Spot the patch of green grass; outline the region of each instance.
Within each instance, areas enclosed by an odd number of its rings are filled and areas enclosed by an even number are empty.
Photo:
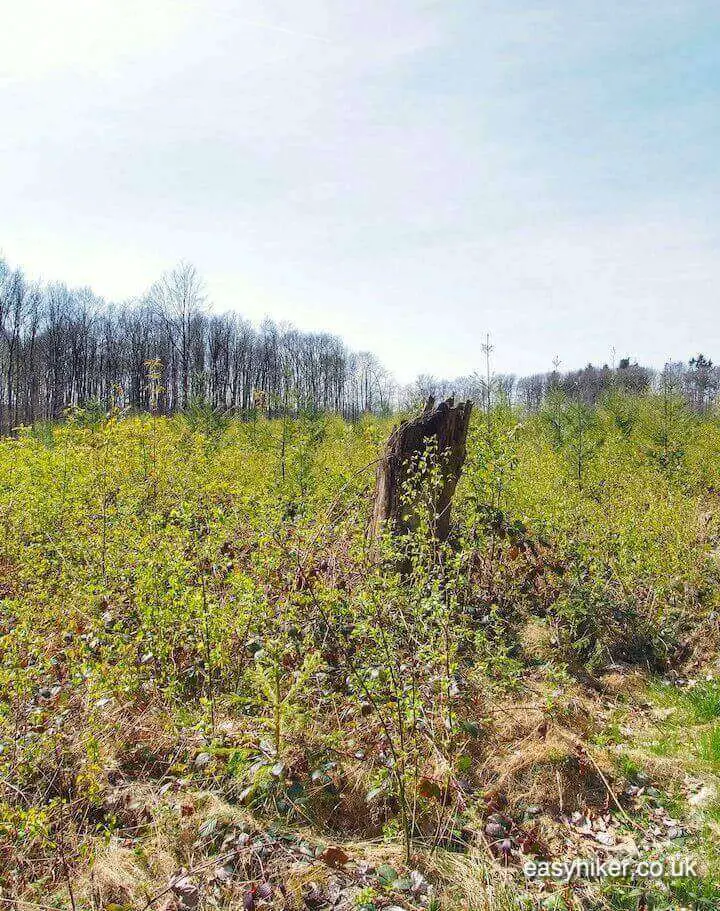
[[[713,680],[700,682],[693,686],[681,688],[664,684],[657,686],[654,690],[654,695],[662,705],[676,707],[681,710],[689,722],[700,724],[704,724],[720,718],[720,682]]]
[[[715,680],[699,683],[684,692],[684,697],[687,704],[692,710],[697,720],[702,723],[710,722],[720,717],[720,684]]]
[[[720,824],[720,798],[717,797],[705,807],[704,814],[707,819],[717,824]]]
[[[716,911],[720,906],[720,884],[714,877],[693,877],[670,880],[665,888],[651,883],[635,885],[613,883],[602,890],[602,903],[592,907],[600,911],[634,911],[640,906],[652,911],[678,911],[681,907],[694,911]]]
[[[712,877],[695,877],[671,880],[669,886],[671,895],[679,905],[701,911],[716,911],[720,906],[720,882]],[[673,908],[678,906],[673,904]]]
[[[604,724],[603,728],[595,733],[591,738],[593,743],[600,747],[605,747],[613,745],[621,745],[626,743],[627,737],[624,732],[624,728],[629,722],[627,711],[623,708],[614,711]]]
[[[720,725],[715,725],[711,728],[701,733],[699,741],[699,755],[702,760],[710,765],[715,772],[720,771]]]
[[[687,745],[686,735],[682,736],[676,729],[668,728],[658,732],[649,745],[650,752],[659,757],[670,757],[678,755]]]
[[[642,771],[635,761],[623,753],[619,753],[616,758],[616,764],[620,772],[629,780],[634,781],[640,775]]]

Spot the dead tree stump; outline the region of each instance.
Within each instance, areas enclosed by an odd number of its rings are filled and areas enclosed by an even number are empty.
[[[469,401],[454,405],[453,397],[435,406],[434,399],[430,396],[421,416],[401,424],[394,430],[387,443],[384,455],[378,468],[372,518],[369,531],[371,540],[375,540],[386,530],[394,536],[403,536],[417,527],[417,515],[411,503],[402,502],[406,483],[422,456],[434,442],[442,479],[434,503],[434,534],[438,541],[446,540],[449,532],[451,504],[466,456],[466,442],[472,405]]]

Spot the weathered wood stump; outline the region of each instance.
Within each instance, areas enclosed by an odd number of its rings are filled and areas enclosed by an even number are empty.
[[[441,541],[446,540],[449,531],[452,500],[466,456],[466,442],[472,403],[468,401],[455,405],[453,397],[435,406],[434,399],[430,396],[421,416],[401,424],[394,430],[387,443],[384,455],[378,468],[372,518],[369,532],[371,540],[375,540],[386,530],[394,536],[401,536],[417,528],[418,516],[411,503],[403,501],[407,481],[428,449],[434,445],[441,474],[441,482],[435,494],[433,531],[436,538]]]

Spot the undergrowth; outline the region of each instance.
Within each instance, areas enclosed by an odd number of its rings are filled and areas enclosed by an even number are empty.
[[[322,415],[241,421],[193,403],[185,416],[158,418],[76,411],[63,424],[25,428],[0,443],[0,844],[2,897],[61,908],[187,907],[321,907],[323,902],[366,908],[618,908],[665,907],[636,886],[529,884],[519,872],[524,858],[557,856],[568,849],[568,831],[600,824],[626,839],[646,786],[632,783],[663,755],[695,774],[720,772],[720,687],[713,681],[718,635],[720,425],[714,415],[694,416],[656,400],[615,395],[593,410],[554,397],[538,417],[504,406],[474,417],[448,543],[433,540],[433,497],[442,473],[442,454],[429,452],[405,493],[418,516],[417,532],[371,549],[366,536],[375,463],[392,424],[370,416],[353,423]],[[670,885],[658,896],[693,908],[716,907],[718,886],[709,867],[700,879]],[[647,701],[671,708],[641,760],[616,761],[618,751],[647,737]],[[708,854],[709,837],[698,828],[690,847]]]

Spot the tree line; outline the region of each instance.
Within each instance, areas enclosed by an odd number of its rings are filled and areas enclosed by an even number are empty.
[[[266,319],[258,328],[236,313],[212,314],[207,307],[203,285],[194,267],[184,263],[162,276],[142,298],[120,305],[108,305],[88,288],[72,289],[58,282],[42,286],[0,260],[0,424],[3,432],[22,424],[61,418],[67,409],[100,402],[103,406],[174,413],[196,402],[218,409],[245,412],[259,409],[271,413],[309,409],[339,412],[347,416],[390,409],[394,398],[393,381],[371,353],[350,351],[340,338],[326,333],[305,332]]]
[[[686,362],[669,362],[660,370],[655,370],[623,357],[615,366],[604,364],[601,368],[590,364],[583,368],[564,372],[556,365],[551,371],[520,377],[510,374],[484,374],[480,372],[450,380],[437,379],[427,375],[421,375],[405,394],[406,407],[410,407],[432,395],[436,400],[451,395],[472,400],[480,406],[504,402],[521,406],[529,412],[538,412],[552,395],[559,395],[565,399],[590,405],[596,404],[609,394],[617,391],[640,395],[657,393],[684,399],[690,409],[697,412],[705,412],[715,403],[720,393],[720,368],[704,355],[700,354]]]
[[[213,314],[208,308],[202,281],[192,265],[182,264],[162,276],[140,299],[110,306],[88,288],[72,289],[61,283],[39,284],[0,259],[0,431],[7,432],[18,425],[61,418],[72,407],[100,406],[171,414],[194,404],[247,415],[261,410],[267,414],[331,411],[353,418],[365,412],[384,412],[411,407],[431,394],[437,399],[451,394],[483,404],[503,400],[537,411],[554,391],[592,405],[613,388],[641,394],[662,388],[684,396],[691,408],[706,411],[720,392],[720,369],[701,353],[687,364],[671,363],[659,373],[623,358],[618,364],[561,372],[557,361],[549,372],[522,377],[491,372],[489,339],[478,347],[486,368],[471,375],[448,381],[422,375],[412,385],[400,388],[371,352],[352,352],[339,337],[326,333],[307,332],[266,319],[258,328],[236,313]]]

